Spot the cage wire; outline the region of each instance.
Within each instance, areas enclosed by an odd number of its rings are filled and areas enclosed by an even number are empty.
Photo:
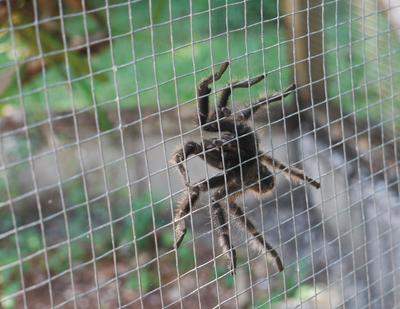
[[[0,0],[0,308],[217,308],[394,308],[400,305],[400,213],[399,150],[400,102],[398,87],[400,80],[400,4],[398,0],[219,1],[91,0],[45,1]],[[226,60],[231,64],[220,80],[211,85],[210,110],[216,109],[221,92],[227,84],[269,74],[261,83],[245,89],[233,89],[228,107],[238,116],[246,105],[294,83],[298,86],[294,93],[251,114],[248,123],[259,136],[259,151],[303,172],[321,183],[319,191],[306,183],[288,181],[280,169],[272,171],[276,179],[275,189],[265,196],[247,194],[245,185],[235,195],[244,212],[243,217],[228,216],[229,195],[221,200],[228,221],[220,227],[213,223],[213,190],[202,192],[199,201],[186,216],[187,233],[180,247],[174,249],[176,221],[174,217],[179,199],[190,191],[184,184],[210,179],[218,172],[199,157],[206,152],[185,158],[189,179],[182,179],[175,161],[171,160],[175,151],[189,141],[204,142],[210,135],[198,123],[201,115],[196,102],[199,98],[196,89],[204,78],[216,73]],[[256,249],[257,238],[239,227],[242,218],[249,218],[282,259],[285,270],[279,273],[270,253]],[[227,230],[237,255],[236,273],[232,276],[224,251],[220,248],[218,230]],[[223,166],[225,181],[223,187],[229,192],[227,167]],[[246,173],[246,163],[239,165],[242,178]],[[223,138],[220,130],[211,136]]]

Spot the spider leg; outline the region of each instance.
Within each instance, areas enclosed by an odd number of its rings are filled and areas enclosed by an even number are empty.
[[[236,251],[232,248],[229,231],[229,228],[227,224],[227,220],[225,212],[218,200],[222,199],[225,195],[225,188],[222,188],[215,193],[212,199],[212,215],[214,223],[217,228],[219,243],[222,248],[223,252],[228,259],[231,272],[233,274],[235,273],[236,265]]]
[[[227,106],[229,99],[233,89],[240,88],[249,88],[263,80],[265,78],[265,74],[259,76],[252,79],[247,80],[238,82],[234,82],[226,86],[222,91],[217,108],[217,111],[213,113],[214,114],[210,117],[210,121],[214,121],[217,119],[217,115],[218,113],[218,118],[222,118],[223,116],[228,117],[231,115],[231,111]]]
[[[183,177],[186,185],[189,185],[188,176],[188,175],[183,163],[189,156],[201,153],[203,152],[203,147],[199,144],[195,142],[191,141],[185,144],[183,148],[178,149],[173,156],[172,161],[178,165],[179,170]]]
[[[224,175],[218,175],[210,178],[208,181],[204,180],[197,183],[193,186],[189,188],[189,190],[185,192],[178,204],[175,215],[174,219],[175,225],[175,242],[174,247],[177,248],[179,247],[186,233],[186,226],[185,221],[183,217],[187,215],[190,211],[190,207],[194,208],[195,205],[198,200],[200,192],[208,191],[208,188],[212,189],[224,185],[225,181]]]
[[[307,182],[311,185],[318,189],[320,188],[320,183],[317,181],[305,175],[303,171],[300,169],[294,167],[290,167],[280,161],[275,159],[268,155],[265,154],[260,157],[262,162],[275,169],[278,169],[285,173],[285,175],[291,179],[296,182],[302,181],[303,182]]]
[[[243,120],[248,120],[252,113],[256,113],[258,109],[262,106],[273,102],[282,100],[283,98],[287,96],[291,93],[296,89],[296,85],[292,83],[292,85],[285,89],[282,93],[274,94],[271,96],[259,99],[256,103],[251,104],[241,112],[240,119]]]
[[[183,217],[188,214],[190,209],[190,205],[194,206],[197,201],[199,197],[199,192],[200,190],[198,186],[195,186],[191,189],[189,189],[189,192],[185,192],[184,195],[178,203],[174,219],[175,225],[175,239],[174,248],[178,248],[180,245],[186,233],[186,225],[185,221]]]
[[[224,112],[224,109],[229,111],[230,110],[225,108],[227,107],[228,101],[233,89],[240,88],[249,88],[263,80],[265,77],[264,73],[261,75],[255,78],[239,82],[235,82],[231,84],[226,86],[227,87],[223,89],[220,99],[218,107],[218,111],[220,111]]]
[[[218,81],[226,70],[229,65],[229,62],[226,62],[221,65],[220,70],[213,75],[211,75],[200,83],[198,88],[197,91],[198,101],[198,105],[200,121],[200,125],[203,125],[207,123],[207,120],[209,112],[209,95],[212,89],[207,86],[215,81]]]
[[[244,215],[243,211],[240,206],[233,202],[229,202],[229,210],[232,215],[238,219],[239,224],[243,229],[244,231],[248,232],[254,236],[256,242],[258,247],[263,251],[270,253],[274,259],[277,266],[280,272],[284,270],[283,264],[277,252],[264,238],[256,229],[253,223]]]

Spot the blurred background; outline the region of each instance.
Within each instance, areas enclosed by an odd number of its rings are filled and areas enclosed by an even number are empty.
[[[400,216],[399,145],[400,109],[400,2],[396,0],[301,0],[297,1],[227,0],[208,1],[146,0],[65,0],[53,1],[0,0],[0,308],[109,308],[212,307],[219,306],[245,308],[324,308],[342,306],[349,308],[392,308],[400,304]],[[262,96],[284,88],[295,81],[298,87],[295,94],[254,115],[250,122],[260,137],[261,149],[280,160],[305,170],[308,175],[321,181],[321,190],[290,183],[278,173],[276,191],[261,200],[247,195],[239,199],[249,217],[282,255],[286,270],[279,274],[266,256],[251,249],[252,240],[237,229],[232,218],[231,231],[239,262],[236,276],[230,276],[210,223],[209,195],[203,194],[200,207],[188,219],[189,232],[179,250],[173,250],[173,216],[176,202],[186,190],[175,165],[169,162],[174,150],[188,140],[201,141],[202,135],[197,124],[196,86],[227,60],[232,64],[212,93],[212,105],[224,84],[268,73],[267,79],[254,87],[233,92],[231,102],[235,112]],[[197,157],[187,162],[192,182],[216,173]]]

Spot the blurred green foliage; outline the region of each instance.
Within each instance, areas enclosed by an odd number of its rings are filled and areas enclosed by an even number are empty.
[[[130,289],[137,290],[141,289],[146,292],[151,290],[152,288],[156,288],[157,286],[157,275],[152,272],[148,270],[141,270],[138,276],[137,272],[131,273],[133,274],[128,275],[125,285],[126,287]]]
[[[93,13],[81,14],[73,7],[65,6],[63,24],[57,22],[51,27],[26,27],[18,31],[2,33],[0,44],[0,74],[15,70],[15,65],[19,63],[22,85],[18,84],[17,74],[0,96],[2,104],[17,106],[22,103],[27,113],[27,122],[32,123],[47,118],[46,101],[53,111],[68,111],[72,109],[95,108],[101,130],[113,128],[105,111],[120,107],[131,109],[156,105],[167,106],[191,102],[195,97],[195,84],[210,72],[209,68],[229,59],[232,64],[229,73],[220,81],[220,86],[231,79],[240,79],[266,72],[271,73],[267,82],[252,89],[250,95],[260,94],[266,89],[279,89],[290,82],[291,73],[287,65],[287,43],[282,22],[277,22],[277,2],[252,0],[244,2],[239,0],[195,1],[135,1],[131,3],[121,0],[110,3],[106,14],[103,0],[87,1]],[[339,103],[345,112],[352,112],[362,117],[370,116],[379,121],[382,113],[379,101],[388,94],[390,86],[400,82],[400,75],[395,71],[386,72],[398,63],[399,42],[390,39],[389,26],[386,15],[380,14],[364,28],[376,26],[379,36],[371,36],[362,32],[364,26],[352,16],[349,3],[343,0],[336,2],[327,2],[324,7],[324,41],[329,98]],[[47,68],[33,73],[25,68],[35,62],[41,56]],[[241,90],[234,94],[234,99],[240,102],[249,100],[249,90]],[[88,48],[90,55],[85,54],[87,38],[95,42]],[[23,25],[30,20],[20,17],[16,24]],[[60,13],[55,5],[55,15]],[[64,44],[62,33],[67,38]]]
[[[255,308],[267,309],[278,307],[286,300],[291,300],[298,304],[300,304],[307,300],[310,300],[316,293],[315,287],[307,282],[310,277],[310,258],[306,257],[293,264],[287,266],[283,272],[278,274],[272,280],[282,283],[278,287],[275,283],[271,289],[271,293],[270,297],[264,298],[260,298],[256,300]]]
[[[15,64],[19,63],[22,86],[17,81],[17,74],[0,96],[2,104],[17,106],[22,103],[27,113],[27,122],[32,123],[47,118],[46,101],[53,111],[68,111],[72,109],[95,108],[98,115],[99,125],[103,131],[112,128],[105,111],[120,107],[131,109],[156,105],[167,106],[191,102],[195,97],[195,84],[210,72],[210,67],[229,59],[232,63],[229,74],[220,82],[220,86],[232,79],[240,79],[266,72],[271,73],[267,82],[252,89],[250,95],[260,94],[266,89],[279,89],[290,82],[291,73],[287,65],[287,43],[282,22],[277,23],[277,2],[252,0],[244,2],[238,0],[222,1],[141,1],[129,3],[123,0],[114,1],[108,5],[108,15],[103,8],[104,0],[92,0],[87,3],[95,13],[79,15],[72,7],[66,6],[64,10],[63,28],[60,22],[53,25],[57,30],[52,32],[45,27],[26,27],[20,31],[2,33],[0,44],[0,74],[15,70]],[[375,37],[364,34],[360,22],[353,22],[348,1],[326,2],[324,9],[324,41],[329,98],[340,103],[345,112],[352,112],[362,117],[370,116],[379,121],[382,113],[379,103],[391,85],[400,83],[400,75],[396,71],[385,72],[398,62],[397,58],[400,46],[395,40],[388,45],[389,25],[384,14],[379,14],[373,24],[382,35]],[[47,66],[43,75],[41,69],[34,74],[25,68],[37,60],[39,55]],[[249,90],[242,90],[234,93],[234,99],[240,102],[249,100]],[[366,48],[379,48],[379,56],[367,57]],[[93,42],[90,47],[90,57],[86,53],[86,34]],[[20,18],[19,24],[23,25],[28,21]],[[62,32],[67,37],[66,44],[62,39]],[[77,40],[81,44],[73,45]]]
[[[30,280],[38,273],[46,273],[48,264],[48,271],[54,276],[74,267],[78,267],[92,259],[92,242],[96,258],[102,257],[99,261],[112,258],[113,251],[117,250],[119,257],[126,256],[131,260],[136,255],[154,249],[154,238],[150,232],[154,230],[153,215],[156,221],[161,220],[161,216],[158,212],[161,207],[153,210],[148,196],[137,197],[130,208],[126,191],[120,192],[120,203],[113,203],[113,223],[108,216],[106,206],[94,203],[89,203],[90,215],[87,211],[86,203],[81,203],[84,193],[81,186],[71,186],[66,190],[67,204],[71,205],[67,212],[69,228],[69,236],[70,242],[61,242],[64,223],[56,221],[58,237],[57,245],[46,249],[48,263],[45,262],[43,251],[45,247],[42,240],[55,235],[47,234],[43,237],[40,227],[36,226],[23,228],[17,233],[13,233],[9,236],[0,240],[1,247],[8,250],[0,250],[0,267],[11,265],[16,263],[16,267],[7,267],[0,272],[0,296],[8,295],[18,291],[21,287],[21,279],[18,265],[19,255],[27,260],[22,265],[25,275],[25,280]],[[154,276],[152,270],[144,268],[139,271],[144,289],[154,286],[154,280],[149,280]],[[5,233],[3,222],[9,226],[8,231],[12,229],[12,222],[9,217],[0,216],[0,225]],[[134,280],[130,276],[127,285],[134,286]],[[135,252],[133,241],[136,241],[139,252]],[[92,229],[89,228],[88,215],[91,219]],[[111,234],[114,235],[114,248],[111,239]],[[110,224],[113,224],[114,231],[111,233]],[[18,253],[18,247],[22,250]]]
[[[22,101],[30,122],[36,122],[46,117],[45,101],[55,111],[63,111],[94,106],[111,109],[116,107],[117,102],[121,103],[122,108],[153,106],[158,103],[163,106],[187,103],[195,98],[195,83],[209,73],[209,66],[231,59],[231,74],[234,79],[276,70],[285,63],[286,55],[285,44],[278,45],[278,35],[284,35],[272,27],[261,27],[260,2],[252,1],[245,3],[238,1],[230,1],[228,8],[225,1],[211,1],[211,12],[207,1],[194,1],[191,8],[189,2],[171,1],[172,7],[168,6],[168,1],[146,1],[134,2],[128,5],[125,1],[114,1],[109,7],[109,16],[101,11],[105,24],[96,27],[96,21],[92,14],[85,16],[76,14],[67,7],[65,9],[64,27],[67,38],[85,41],[85,27],[90,35],[103,34],[106,47],[88,57],[75,51],[64,52],[65,48],[59,34],[49,35],[45,28],[40,28],[40,33],[45,33],[40,38],[44,50],[46,65],[45,75],[40,71],[19,88],[16,77],[2,95],[3,103],[18,105],[22,102],[18,94],[23,94]],[[9,52],[1,54],[0,61],[4,72],[8,69],[13,69],[17,61],[27,63],[32,62],[40,54],[36,43],[26,46],[24,38],[35,36],[34,28],[29,28],[32,34],[21,36],[21,32],[15,32],[17,56],[13,53],[11,32],[5,35],[5,42],[10,48]],[[283,78],[278,72],[269,80],[268,87],[279,88],[281,83],[286,84],[289,72],[282,70]],[[265,2],[263,9],[264,20],[276,17],[276,4],[272,5]],[[239,101],[247,98],[246,90],[237,94]],[[102,1],[92,1],[92,8],[101,7]],[[263,89],[260,85],[254,92],[258,93]],[[227,75],[221,84],[229,80]],[[273,21],[263,25],[275,24]]]

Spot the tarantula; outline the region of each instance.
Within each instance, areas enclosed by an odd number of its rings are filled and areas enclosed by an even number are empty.
[[[175,248],[179,247],[186,232],[186,227],[184,217],[190,212],[190,207],[194,208],[201,192],[217,189],[211,199],[212,215],[215,226],[217,226],[219,242],[229,262],[231,272],[234,273],[236,266],[236,253],[231,244],[225,211],[219,202],[227,196],[228,212],[235,217],[242,228],[253,236],[258,247],[265,252],[269,252],[275,260],[279,271],[283,270],[283,264],[277,252],[256,229],[253,223],[245,217],[242,209],[234,200],[248,189],[260,195],[269,192],[274,188],[274,177],[269,168],[282,170],[291,180],[307,182],[316,188],[321,187],[318,182],[304,175],[302,170],[295,168],[290,168],[285,164],[258,150],[258,138],[254,130],[245,121],[262,106],[272,102],[281,100],[292,92],[297,87],[293,84],[281,93],[260,99],[246,108],[238,115],[232,114],[227,106],[232,90],[238,88],[249,88],[264,79],[265,74],[246,81],[232,83],[225,87],[222,91],[217,109],[209,116],[209,104],[210,84],[219,80],[228,67],[229,62],[224,62],[217,73],[210,76],[201,82],[197,90],[199,119],[202,130],[210,132],[221,132],[220,137],[207,139],[201,144],[193,141],[186,142],[184,147],[177,150],[173,157],[173,162],[177,164],[188,188],[182,197],[178,204],[174,220],[175,224]],[[191,155],[197,155],[208,164],[225,172],[216,175],[207,180],[203,180],[192,185],[187,181],[188,176],[183,162]]]

